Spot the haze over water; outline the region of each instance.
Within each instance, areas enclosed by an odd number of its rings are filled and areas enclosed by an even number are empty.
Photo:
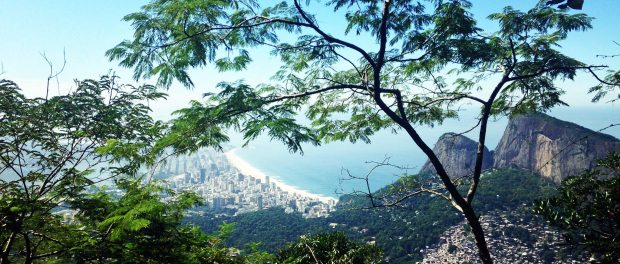
[[[289,153],[284,144],[263,137],[250,143],[247,147],[238,150],[236,154],[269,176],[274,177],[285,183],[313,193],[333,197],[356,190],[364,191],[367,187],[362,180],[339,181],[348,176],[342,169],[348,169],[354,176],[365,176],[374,165],[365,162],[370,161],[383,161],[386,157],[390,157],[390,163],[410,168],[409,170],[400,170],[393,168],[385,168],[376,170],[370,177],[370,186],[373,191],[393,182],[404,173],[417,173],[427,158],[403,131],[393,135],[390,131],[382,131],[371,137],[371,145],[360,142],[353,144],[349,142],[335,142],[316,147],[309,145],[304,146],[304,155]],[[559,119],[572,122],[592,130],[598,130],[613,124],[620,123],[620,111],[615,111],[616,107],[563,107],[554,110],[547,114]],[[418,131],[431,147],[442,134],[449,132],[463,132],[474,126],[473,110],[466,110],[461,120],[447,120],[443,125],[432,128],[428,127],[418,127]],[[490,122],[487,137],[487,147],[492,151],[499,141],[507,124],[507,118]],[[605,130],[602,132],[620,139],[620,125]],[[473,139],[477,137],[478,129],[464,135]]]

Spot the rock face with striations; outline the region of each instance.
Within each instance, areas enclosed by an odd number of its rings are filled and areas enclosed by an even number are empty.
[[[433,150],[436,154],[451,178],[455,178],[472,174],[474,169],[478,144],[478,143],[462,135],[451,133],[446,133],[440,137]],[[484,150],[483,170],[491,167],[493,163],[492,158],[492,154],[486,147]],[[436,173],[434,166],[428,160],[419,172],[421,174],[432,174]]]
[[[514,167],[525,169],[537,173],[558,183],[566,177],[579,174],[584,170],[593,168],[596,164],[596,160],[604,157],[611,151],[620,152],[620,141],[612,136],[600,133],[584,128],[573,123],[562,121],[540,113],[512,117],[501,139],[495,150],[493,167],[501,168]]]

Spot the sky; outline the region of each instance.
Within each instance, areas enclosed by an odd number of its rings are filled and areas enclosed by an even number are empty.
[[[27,96],[44,96],[47,77],[50,73],[50,68],[42,57],[44,53],[53,64],[55,71],[63,65],[63,56],[66,60],[66,66],[56,82],[52,82],[51,88],[52,94],[63,93],[74,87],[73,79],[96,79],[112,70],[126,83],[154,83],[153,80],[132,81],[131,70],[122,68],[115,62],[109,62],[104,53],[122,40],[131,38],[132,28],[130,24],[121,20],[124,15],[137,11],[148,1],[136,0],[53,0],[0,0],[0,61],[3,73],[0,78],[15,81],[24,91]],[[620,48],[612,41],[620,41],[620,2],[616,0],[586,0],[583,11],[595,18],[593,31],[570,34],[568,40],[562,43],[561,50],[567,54],[588,63],[599,64],[607,64],[616,69],[620,68],[620,58],[603,60],[596,58],[597,54],[619,54]],[[213,91],[215,85],[222,81],[233,81],[242,79],[251,84],[266,82],[277,69],[280,60],[268,55],[266,50],[258,49],[253,52],[254,61],[246,71],[231,73],[219,73],[210,67],[190,71],[196,85],[191,91],[176,83],[168,91],[170,100],[158,102],[152,105],[156,118],[167,119],[172,111],[187,106],[188,100],[199,100],[204,92]],[[480,26],[486,29],[492,29],[497,26],[484,18],[491,13],[500,11],[503,6],[510,5],[523,9],[534,6],[536,0],[473,0],[474,7],[472,11],[480,21]],[[582,73],[575,81],[561,84],[568,91],[563,100],[574,106],[590,106],[591,95],[586,94],[587,87],[594,85],[594,79]],[[329,9],[319,7],[315,0],[308,11],[316,14],[319,22],[328,32],[339,35],[343,28],[340,17]],[[347,36],[348,40],[363,42],[366,47],[374,48],[374,43],[368,39]],[[620,110],[616,104],[599,104],[600,107]]]

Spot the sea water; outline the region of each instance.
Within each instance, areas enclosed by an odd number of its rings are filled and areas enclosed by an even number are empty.
[[[371,137],[372,142],[368,144],[361,142],[354,143],[347,142],[334,142],[318,146],[304,145],[304,154],[290,153],[284,144],[261,137],[254,141],[244,148],[238,150],[236,154],[266,174],[287,184],[312,193],[333,197],[358,191],[365,192],[369,189],[373,191],[392,183],[403,175],[417,173],[427,159],[422,152],[402,130],[394,134],[390,131],[381,131]],[[613,124],[620,124],[620,107],[605,106],[603,107],[568,107],[556,108],[548,114],[559,119],[572,122],[593,130],[598,130]],[[476,124],[475,115],[478,109],[463,110],[460,120],[446,120],[443,124],[434,127],[418,126],[417,131],[431,148],[441,135],[448,132],[465,132]],[[489,122],[486,146],[492,151],[498,143],[507,125],[507,117]],[[615,126],[602,131],[620,139],[620,126]],[[473,139],[477,138],[478,128],[463,135]],[[388,163],[395,166],[382,166],[370,172],[379,163]],[[368,178],[368,185],[363,178]]]

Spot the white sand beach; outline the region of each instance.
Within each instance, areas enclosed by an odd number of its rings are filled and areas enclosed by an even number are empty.
[[[238,148],[235,148],[224,153],[229,162],[243,174],[252,177],[259,179],[264,182],[266,181],[266,177],[267,175],[247,162],[241,158],[235,153]],[[270,176],[270,181],[275,183],[277,187],[278,187],[284,191],[297,194],[301,196],[307,197],[321,201],[326,203],[330,201],[337,201],[333,198],[311,193],[307,191],[288,185],[276,179],[272,176]]]

